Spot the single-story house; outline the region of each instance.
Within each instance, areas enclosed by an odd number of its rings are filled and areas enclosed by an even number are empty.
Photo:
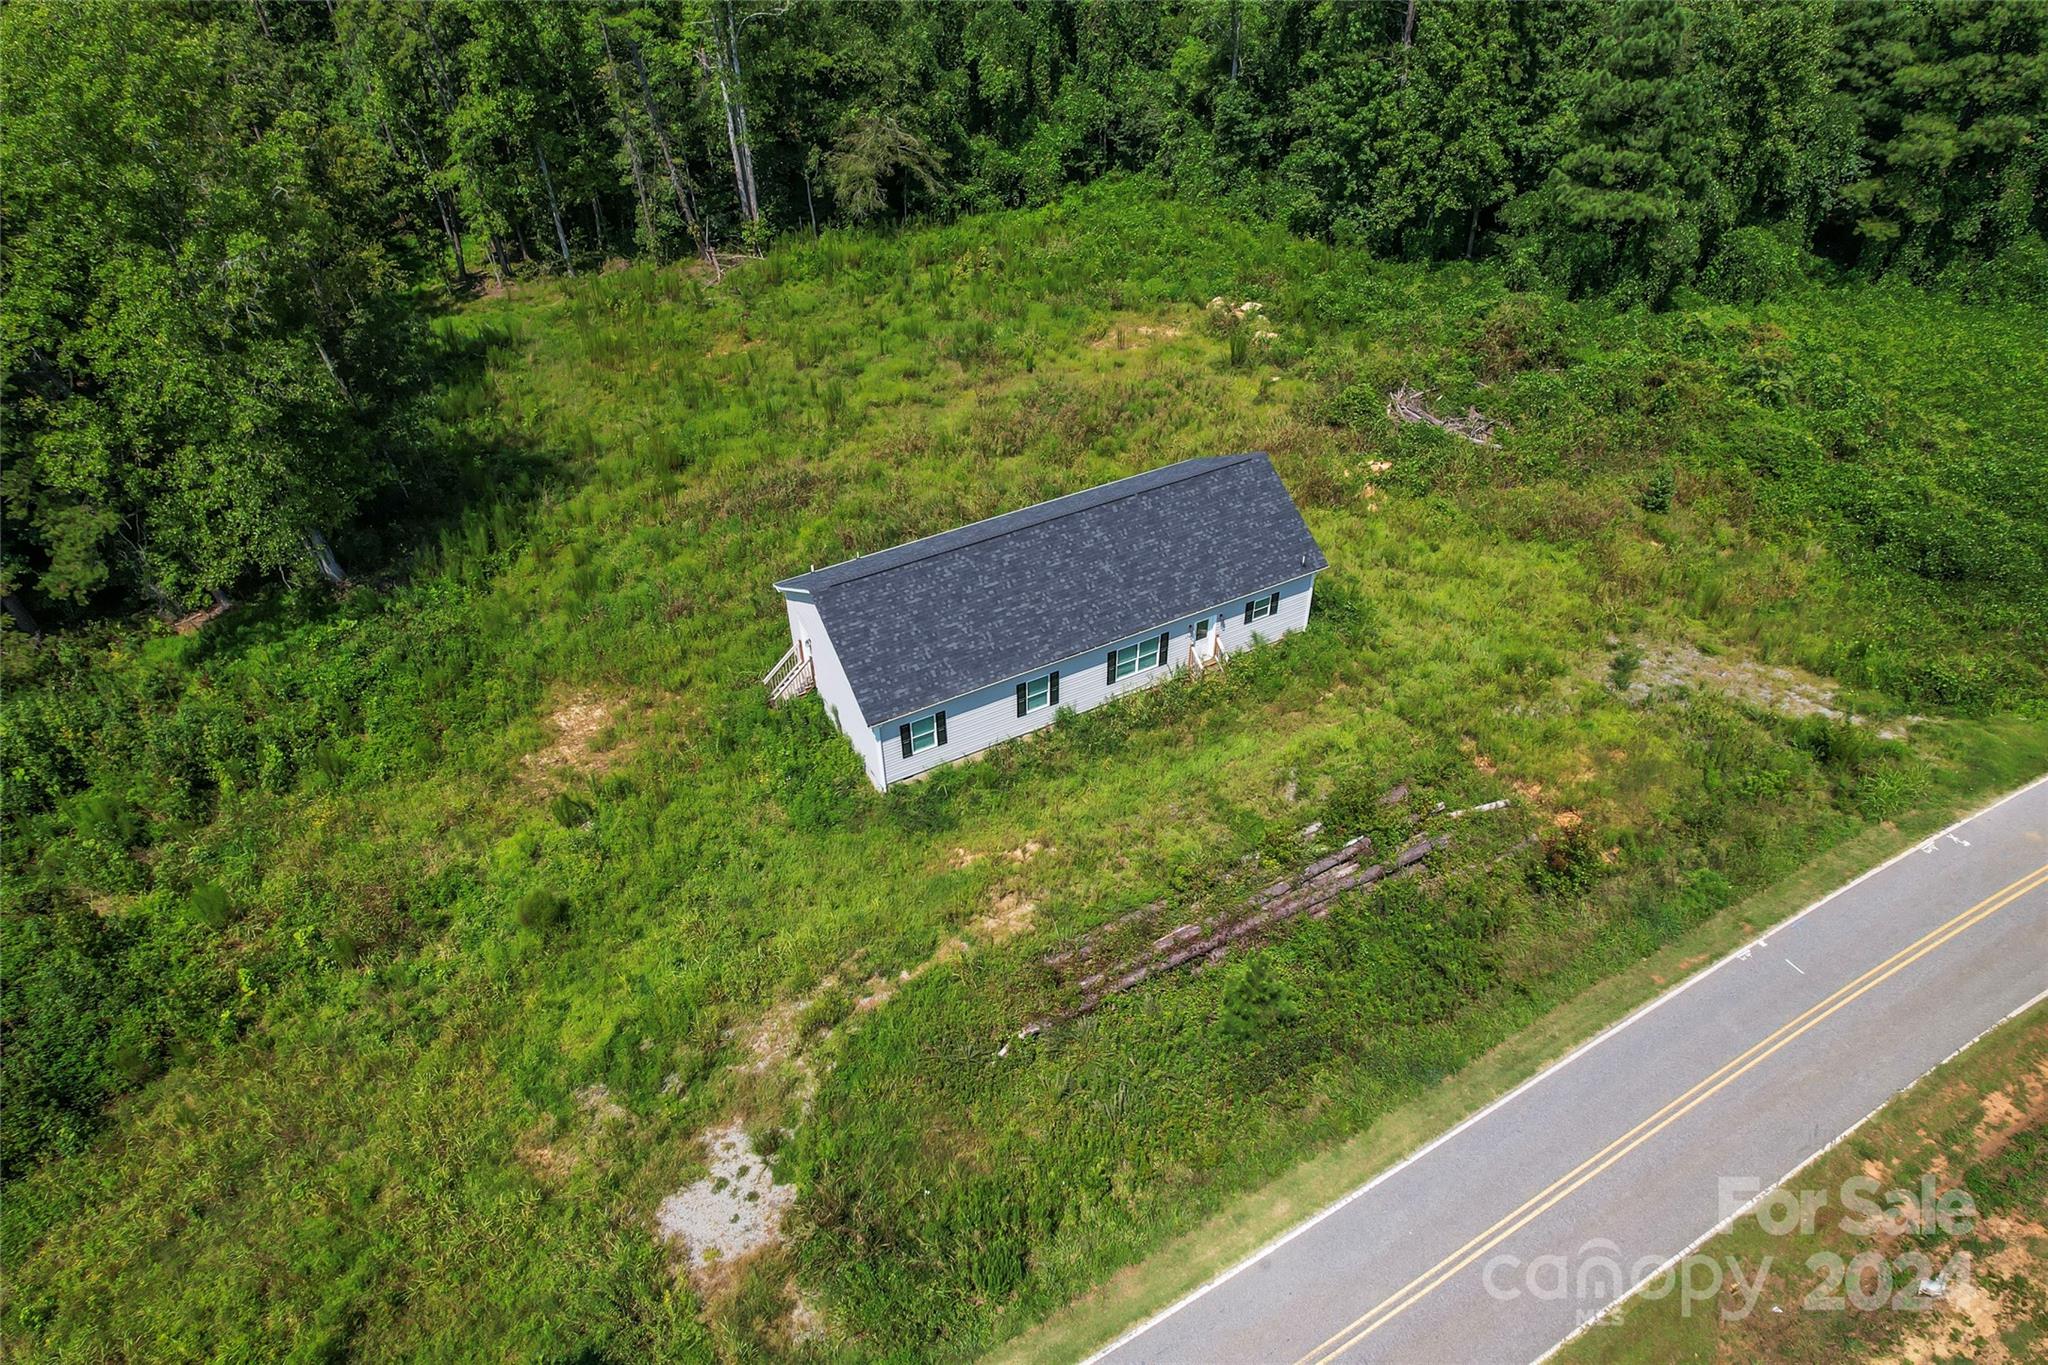
[[[1163,679],[1178,668],[1209,666],[1242,647],[1301,629],[1308,619],[1315,576],[1328,564],[1265,454],[1249,453],[1187,460],[780,581],[793,644],[765,681],[778,700],[816,687],[834,723],[852,741],[877,789],[1049,724],[1061,707],[1083,710]]]

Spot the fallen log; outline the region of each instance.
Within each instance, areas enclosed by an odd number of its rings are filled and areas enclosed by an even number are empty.
[[[1091,1012],[1109,997],[1129,989],[1162,972],[1173,970],[1199,957],[1209,957],[1259,931],[1312,912],[1319,918],[1345,893],[1408,870],[1450,843],[1448,836],[1424,837],[1407,847],[1390,862],[1350,870],[1330,877],[1316,886],[1300,886],[1295,894],[1266,906],[1245,917],[1224,924],[1189,940],[1189,933],[1198,926],[1184,926],[1154,943],[1154,950],[1102,986],[1085,994],[1075,1007],[1055,1017],[1068,1020]],[[1175,941],[1181,945],[1164,952],[1158,950]],[[1043,1021],[1027,1030],[1027,1034],[1043,1028]]]
[[[1160,900],[1126,913],[1087,933],[1066,950],[1045,955],[1040,960],[1063,976],[1075,970],[1089,973],[1073,984],[1079,998],[1073,1007],[1026,1027],[1020,1036],[1035,1035],[1050,1023],[1075,1018],[1095,1010],[1107,998],[1199,958],[1218,960],[1232,944],[1299,917],[1325,918],[1345,893],[1408,871],[1451,843],[1448,835],[1418,837],[1386,862],[1360,866],[1373,847],[1371,837],[1360,834],[1291,875],[1270,884],[1239,903],[1250,914],[1210,916],[1174,927],[1119,964],[1096,966],[1107,938],[1167,907]],[[1429,815],[1453,820],[1506,807],[1510,802],[1505,798],[1450,812],[1439,802]],[[1409,798],[1409,787],[1404,781],[1380,797],[1381,805],[1395,805]]]

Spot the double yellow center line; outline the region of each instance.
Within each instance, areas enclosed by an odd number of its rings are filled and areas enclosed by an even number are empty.
[[[1965,910],[1815,1004],[1681,1094],[1412,1281],[1308,1352],[1295,1365],[1323,1365],[1357,1344],[1555,1205],[1755,1066],[1845,1006],[1952,939],[2036,889],[2048,885],[2047,863]]]

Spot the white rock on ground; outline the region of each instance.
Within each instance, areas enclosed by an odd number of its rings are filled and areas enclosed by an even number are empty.
[[[663,1199],[655,1214],[656,1230],[663,1239],[685,1248],[692,1271],[740,1258],[778,1240],[782,1214],[794,1198],[794,1188],[776,1184],[766,1162],[756,1154],[746,1133],[738,1123],[707,1131],[703,1136],[710,1167],[708,1175]]]

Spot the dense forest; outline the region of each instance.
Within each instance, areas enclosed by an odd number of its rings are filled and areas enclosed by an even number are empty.
[[[29,629],[147,602],[170,614],[261,574],[341,576],[329,539],[439,505],[470,471],[421,429],[421,392],[446,365],[421,322],[447,291],[500,290],[534,274],[594,272],[617,260],[700,260],[708,278],[784,234],[1031,205],[1112,170],[1144,170],[1185,201],[1228,200],[1297,231],[1394,259],[1500,261],[1510,282],[1666,305],[1678,289],[1752,300],[1815,268],[1907,277],[1973,294],[2038,296],[2044,284],[2048,8],[1984,3],[1444,3],[848,3],[747,0],[518,6],[484,0],[69,4],[20,0],[0,16],[6,437],[0,582],[14,624]]]

